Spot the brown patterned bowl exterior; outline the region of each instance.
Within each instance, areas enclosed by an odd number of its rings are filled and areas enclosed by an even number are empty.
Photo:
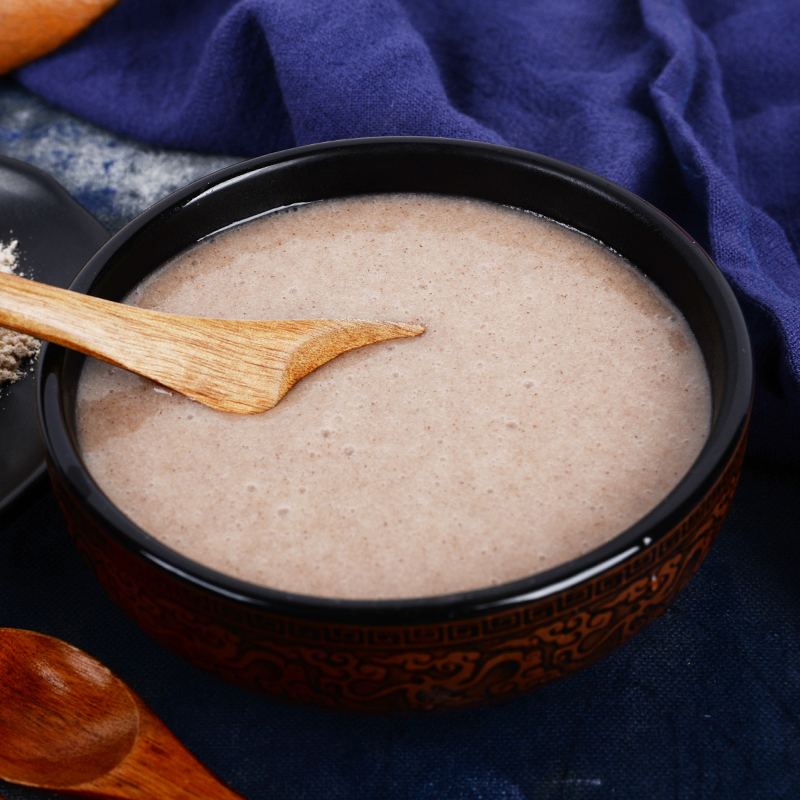
[[[531,164],[570,183],[579,180],[622,198],[640,217],[649,215],[686,249],[685,259],[698,261],[691,269],[711,269],[711,289],[703,277],[699,289],[719,298],[704,304],[676,289],[671,295],[686,314],[704,350],[715,391],[715,418],[708,446],[685,481],[649,517],[594,553],[532,579],[461,595],[408,601],[335,602],[284,594],[244,584],[193,564],[149,538],[109,503],[84,469],[74,441],[74,398],[82,357],[49,346],[41,360],[40,417],[52,482],[74,540],[105,590],[138,625],[169,649],[219,677],[262,693],[298,701],[373,712],[399,712],[474,706],[509,699],[569,675],[610,653],[663,611],[699,567],[720,528],[731,502],[743,462],[753,374],[744,325],[732,294],[702,251],[672,223],[629,193],[581,170],[536,156],[483,145],[416,139],[367,141],[316,146],[258,160],[193,185],[155,207],[116,237],[87,267],[72,288],[118,298],[143,276],[114,279],[124,271],[118,256],[132,247],[138,260],[150,226],[164,233],[164,219],[179,218],[185,209],[215,186],[286,162],[297,172],[293,159],[321,155],[322,163],[339,148],[363,158],[365,152],[409,154],[396,170],[406,176],[418,150],[427,148],[439,159],[455,154],[451,169],[467,167],[459,160],[477,154],[479,167],[487,159],[518,160],[511,173]],[[229,221],[213,212],[215,227],[186,225],[173,250]],[[356,193],[350,181],[338,179],[341,185],[313,198]],[[156,247],[144,274],[169,256],[163,247]],[[251,203],[233,212],[234,220],[252,215]],[[625,255],[621,243],[587,230]],[[560,219],[587,231],[569,214]],[[266,208],[289,204],[269,197]],[[588,208],[601,202],[589,191]],[[680,287],[689,282],[689,273],[680,276]],[[671,275],[677,256],[666,261]],[[515,197],[505,202],[528,208]]]
[[[740,473],[745,446],[743,437],[733,458],[713,488],[694,511],[663,538],[597,576],[555,594],[499,611],[450,622],[421,625],[351,625],[308,621],[254,610],[176,581],[121,546],[87,515],[82,507],[51,472],[58,498],[76,543],[105,590],[136,623],[167,648],[221,678],[270,695],[365,711],[391,712],[476,706],[512,698],[564,677],[610,653],[665,610],[703,561],[727,514]]]

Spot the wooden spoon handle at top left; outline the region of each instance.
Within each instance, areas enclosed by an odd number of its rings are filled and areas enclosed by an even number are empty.
[[[119,0],[0,0],[0,76],[56,49],[82,31]]]

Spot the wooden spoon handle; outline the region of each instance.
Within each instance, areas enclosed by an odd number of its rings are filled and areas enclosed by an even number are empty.
[[[12,275],[0,273],[0,324],[18,331],[121,365],[115,355],[127,349],[125,343],[131,326],[155,313],[137,309],[132,316],[130,307],[110,301],[54,287]]]
[[[247,332],[254,326],[264,328],[276,343],[276,350],[261,356],[259,366],[272,370],[276,376],[283,375],[289,359],[287,343],[304,337],[325,321],[281,321],[259,322],[188,317],[149,310],[50,286],[13,275],[0,273],[0,325],[61,345],[137,373],[190,396],[194,396],[183,380],[188,367],[190,380],[199,380],[198,369],[214,373],[215,361],[235,360],[251,341]]]
[[[253,343],[246,334],[255,324],[272,332],[274,348],[258,353],[258,362],[249,376],[244,364],[236,367],[237,372],[266,382],[266,388],[260,385],[255,392],[260,404],[264,396],[272,398],[259,411],[277,402],[292,354],[290,345],[282,348],[281,333],[291,346],[293,339],[304,336],[306,327],[315,322],[295,321],[258,323],[186,317],[139,308],[50,286],[8,274],[0,274],[0,325],[58,344],[134,372],[195,399],[222,410],[237,410],[235,393],[247,390],[247,380],[241,386],[229,372]]]
[[[139,711],[140,733],[129,755],[111,771],[92,781],[58,790],[71,795],[99,800],[197,800],[244,800],[243,796],[232,790],[196,759],[177,739],[164,724],[135,693],[131,692]]]
[[[116,0],[1,0],[0,5],[0,75],[12,70],[55,49],[79,33],[118,1]]]

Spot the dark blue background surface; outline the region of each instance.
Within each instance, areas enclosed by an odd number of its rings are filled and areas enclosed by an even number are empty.
[[[800,472],[779,464],[800,464],[798,262],[800,248],[800,15],[796,0],[627,1],[343,0],[335,4],[318,0],[122,0],[115,9],[71,45],[0,83],[0,151],[44,167],[112,231],[167,192],[240,156],[325,139],[388,133],[436,134],[501,141],[576,162],[637,191],[673,216],[707,246],[739,292],[754,336],[760,377],[752,449],[773,463],[749,460],[728,520],[707,561],[668,612],[610,658],[565,682],[503,707],[431,718],[397,719],[365,718],[279,704],[222,684],[156,646],[114,607],[79,560],[49,493],[0,533],[0,625],[30,628],[65,638],[105,662],[135,689],[199,758],[249,798],[694,798],[800,798]],[[20,88],[17,81],[104,127],[113,134],[56,110]],[[12,800],[35,797],[41,793],[0,784],[0,793]],[[163,150],[164,145],[235,155],[211,156]],[[132,135],[157,146],[134,143],[119,134]]]

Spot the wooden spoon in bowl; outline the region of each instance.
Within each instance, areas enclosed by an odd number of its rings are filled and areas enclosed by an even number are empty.
[[[82,797],[122,800],[243,800],[242,796],[228,788],[191,755],[142,700],[105,666],[82,651],[58,639],[25,630],[0,628],[0,778],[10,782]]]
[[[218,410],[249,415],[272,408],[296,382],[316,368],[344,352],[389,339],[416,336],[425,331],[420,325],[354,320],[290,320],[268,321],[228,320],[187,317],[146,310],[41,284],[14,275],[0,274],[0,325],[29,334],[120,366]]]

